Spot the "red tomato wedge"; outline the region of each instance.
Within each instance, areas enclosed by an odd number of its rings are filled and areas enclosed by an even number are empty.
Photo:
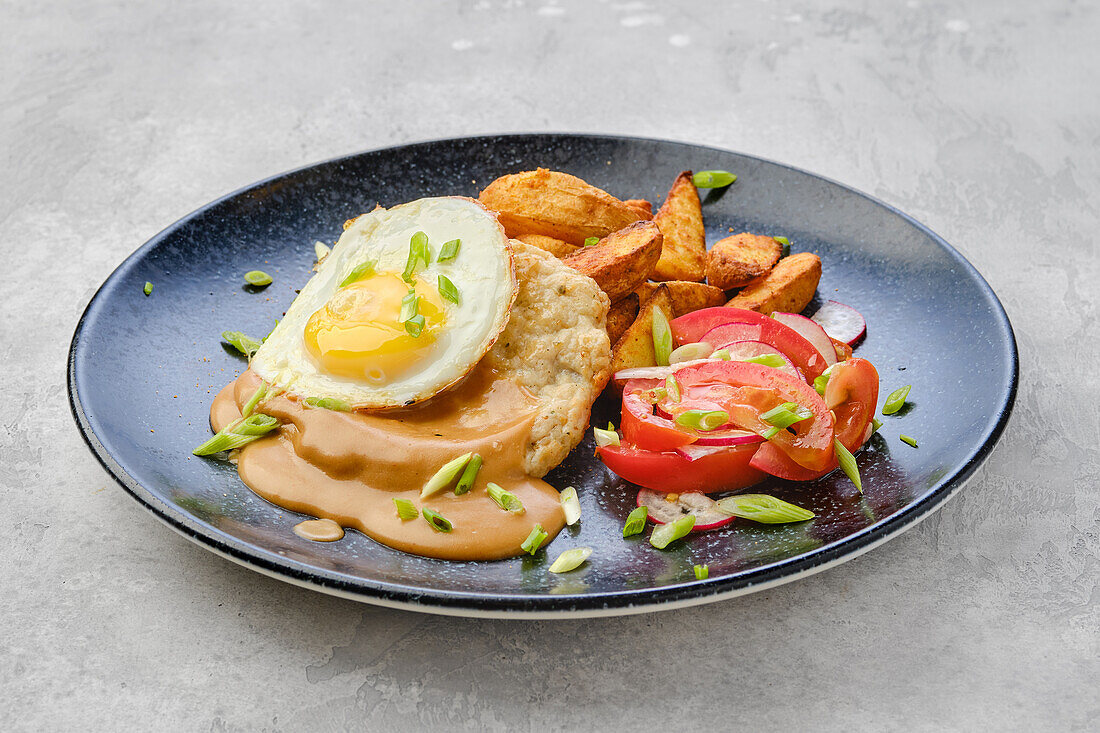
[[[636,379],[628,381],[624,387],[622,406],[621,428],[626,442],[641,449],[653,451],[669,451],[695,442],[696,437],[678,426],[670,419],[654,414],[654,405],[643,398],[645,391],[664,385],[664,380],[650,379]]]
[[[759,482],[766,477],[765,473],[748,465],[759,444],[732,446],[691,460],[675,452],[661,452],[641,450],[624,444],[619,446],[606,446],[597,448],[597,454],[609,469],[624,479],[637,485],[662,493],[719,492],[745,488]]]
[[[818,471],[830,465],[833,459],[834,418],[817,392],[807,384],[771,367],[745,362],[712,361],[693,365],[680,370],[675,374],[683,398],[677,403],[662,402],[661,408],[674,416],[691,409],[713,410],[717,407],[728,412],[732,425],[760,434],[773,427],[759,416],[784,402],[793,402],[809,410],[812,417],[794,424],[790,431],[782,430],[768,442],[797,464],[809,470]]]
[[[838,363],[830,374],[829,383],[826,388],[825,401],[836,417],[835,436],[848,450],[854,453],[859,449],[870,435],[869,428],[877,403],[879,380],[877,371],[869,361],[857,358]],[[752,460],[751,465],[774,476],[789,480],[806,481],[820,478],[838,467],[835,456],[828,467],[817,471],[809,470],[798,464],[776,446],[766,443],[761,445]]]
[[[714,327],[703,335],[703,340],[711,344],[717,349],[732,343],[742,341],[759,341],[773,346],[792,361],[806,376],[809,381],[820,375],[828,365],[818,350],[808,341],[792,329],[770,318],[766,318],[760,323],[727,323]]]
[[[729,323],[760,323],[771,320],[769,317],[749,310],[724,306],[719,306],[697,310],[674,319],[670,324],[675,344],[679,346],[688,343],[703,341],[703,335],[717,326]]]

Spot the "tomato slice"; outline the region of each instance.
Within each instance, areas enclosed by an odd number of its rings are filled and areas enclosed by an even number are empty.
[[[674,319],[670,324],[676,346],[702,341],[704,334],[717,326],[729,323],[759,323],[771,320],[770,317],[749,310],[725,306],[721,306],[697,310]]]
[[[825,401],[831,408],[836,420],[835,434],[837,439],[851,452],[857,451],[870,435],[869,428],[877,403],[879,380],[877,371],[871,363],[864,359],[857,358],[839,363],[833,367],[826,390]],[[755,467],[777,477],[789,480],[806,481],[820,478],[838,467],[835,456],[828,467],[817,471],[809,470],[796,463],[778,447],[766,443],[760,446],[751,463]]]
[[[828,365],[818,350],[802,336],[789,327],[773,319],[766,318],[762,321],[754,323],[741,322],[722,324],[705,333],[702,339],[718,348],[739,341],[759,341],[773,346],[791,360],[797,368],[801,370],[810,381],[821,374]]]
[[[689,409],[714,409],[715,405],[727,411],[734,425],[761,434],[773,427],[759,416],[783,402],[794,402],[808,409],[812,417],[792,425],[793,432],[782,430],[768,441],[800,467],[815,471],[823,469],[833,461],[834,418],[817,392],[807,384],[774,368],[746,362],[711,361],[683,368],[676,373],[682,396],[680,403],[663,402],[661,406],[674,415]]]
[[[667,418],[654,414],[654,405],[643,398],[643,392],[665,384],[662,380],[652,379],[629,380],[624,386],[622,406],[621,428],[626,442],[643,449],[653,451],[669,451],[695,442],[696,437]]]
[[[703,492],[708,493],[741,489],[753,485],[766,477],[765,473],[749,465],[758,444],[724,447],[691,460],[677,452],[667,451],[662,452],[643,450],[625,445],[597,447],[597,454],[609,469],[627,481],[663,493]]]

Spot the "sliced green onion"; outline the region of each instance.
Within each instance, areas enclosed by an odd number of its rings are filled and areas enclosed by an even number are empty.
[[[708,170],[698,172],[693,175],[693,183],[698,188],[722,188],[730,185],[737,180],[737,176],[726,171],[720,170]]]
[[[646,391],[642,395],[643,399],[651,404],[655,404],[667,398],[668,396],[668,392],[666,388],[662,387],[658,387]]]
[[[314,245],[315,257],[316,261],[319,262],[323,260],[331,251],[331,247],[320,241],[315,241]]]
[[[430,264],[430,250],[428,246],[428,236],[422,231],[418,231],[412,235],[410,242],[410,247],[407,262],[401,278],[408,282],[411,282],[418,263],[422,263],[425,268]]]
[[[639,534],[644,530],[648,514],[648,508],[645,506],[639,506],[630,512],[623,527],[623,538]]]
[[[668,360],[670,365],[688,361],[704,359],[713,354],[713,350],[710,344],[702,342],[697,342],[683,345],[672,350],[669,355]]]
[[[352,409],[350,404],[346,401],[338,398],[320,397],[307,397],[305,403],[312,407],[326,409],[336,411],[349,411]]]
[[[242,418],[250,416],[257,406],[266,396],[267,390],[267,386],[266,382],[261,382],[261,384],[254,393],[247,403],[243,407],[241,411]]]
[[[681,393],[674,374],[669,374],[665,380],[665,388],[667,392],[668,399],[672,402],[677,403],[681,401]]]
[[[904,434],[900,434],[899,439],[903,442],[909,445],[914,448],[918,448],[918,445],[915,439],[909,436]]]
[[[787,361],[779,354],[773,352],[768,354],[763,354],[747,358],[742,361],[756,364],[775,368],[779,368],[785,365]]]
[[[798,422],[808,419],[812,416],[812,412],[808,409],[796,403],[790,402],[785,402],[760,415],[761,420],[781,429],[785,429]]]
[[[448,261],[454,259],[457,255],[459,251],[461,243],[461,239],[454,239],[449,241],[448,241],[442,245],[437,261],[442,262]]]
[[[814,378],[813,386],[820,396],[824,396],[832,371],[836,365],[834,364],[823,371],[822,374]]]
[[[154,287],[152,283],[146,280],[143,287],[143,292],[145,296],[149,296],[152,292]]]
[[[418,308],[419,298],[412,287],[407,293],[403,296],[398,320],[402,323],[406,322],[414,318],[418,313]]]
[[[649,540],[651,545],[658,549],[664,549],[672,542],[689,534],[694,526],[696,519],[695,514],[686,514],[673,521],[657,526],[652,532]]]
[[[672,336],[670,326],[666,314],[659,308],[652,308],[652,336],[656,359],[656,366],[669,366],[669,359],[672,349]]]
[[[460,304],[460,296],[457,288],[450,279],[444,275],[440,274],[437,279],[437,288],[441,297],[457,305]]]
[[[275,319],[275,326],[261,339],[261,343],[264,343],[272,334],[279,324],[279,319]]]
[[[525,508],[520,499],[515,495],[507,491],[497,484],[491,482],[487,484],[487,491],[491,499],[502,509],[516,514],[525,512]]]
[[[424,316],[419,314],[404,322],[405,329],[408,333],[415,338],[419,338],[425,325],[425,320]]]
[[[709,566],[706,564],[696,564],[693,569],[694,575],[697,580],[706,580],[709,576]]]
[[[544,542],[549,536],[547,532],[542,528],[540,524],[536,523],[528,537],[523,542],[520,546],[523,550],[531,555],[535,555]]]
[[[426,507],[422,509],[422,514],[425,520],[437,531],[446,533],[452,531],[454,525],[439,513]]]
[[[344,279],[340,282],[339,287],[344,287],[368,276],[374,274],[374,270],[376,263],[373,259],[368,261],[361,263],[352,269]]]
[[[600,237],[592,236],[594,237],[589,237],[584,240],[584,246],[588,247],[597,245],[600,240]]]
[[[872,418],[872,433],[876,433],[882,427],[883,423],[876,418]]]
[[[729,515],[767,524],[776,524],[806,521],[815,517],[813,512],[772,496],[763,494],[743,494],[724,498],[715,504],[719,511]]]
[[[710,411],[702,410],[689,410],[674,416],[674,423],[700,431],[712,431],[728,423],[730,418],[729,413],[721,410]]]
[[[449,461],[441,467],[423,487],[420,495],[422,499],[427,498],[443,490],[457,480],[471,459],[473,454],[468,452]]]
[[[478,454],[474,453],[455,486],[454,491],[454,495],[462,495],[468,492],[474,483],[483,463],[482,457]]]
[[[844,472],[857,488],[862,494],[862,487],[861,480],[857,464],[855,459],[851,452],[838,440],[834,438],[834,447],[837,459],[840,466]]]
[[[761,435],[765,440],[770,440],[776,436],[780,432],[781,428],[774,426],[764,431]]]
[[[229,424],[211,438],[193,450],[193,454],[199,456],[210,455],[242,447],[262,437],[279,426],[279,422],[276,418],[263,414],[257,413],[237,420]]]
[[[262,343],[255,340],[238,331],[222,331],[221,338],[234,347],[241,353],[250,359],[259,349]]]
[[[782,246],[780,257],[781,258],[787,257],[790,253],[790,243],[788,238],[781,236],[777,236],[772,239],[778,243]]]
[[[911,385],[907,385],[890,393],[882,409],[882,414],[887,415],[891,415],[897,413],[904,405],[911,389]]]
[[[420,514],[412,501],[400,498],[392,498],[394,503],[399,517],[402,521],[407,521],[416,518]]]
[[[264,287],[271,284],[273,280],[269,274],[259,270],[254,270],[245,273],[244,278],[247,283],[256,287]]]
[[[548,570],[553,573],[563,573],[571,571],[583,564],[592,553],[592,548],[586,547],[580,547],[567,550],[561,553],[550,566]]]
[[[595,441],[598,447],[615,446],[621,445],[620,437],[617,432],[594,427],[593,432]]]
[[[732,359],[732,357],[728,349],[723,348],[717,350],[710,354],[709,358],[712,359],[723,360],[728,361]]]
[[[566,524],[571,526],[580,520],[581,512],[581,508],[577,492],[574,487],[570,486],[564,489],[559,495],[559,501],[561,505],[565,519]]]

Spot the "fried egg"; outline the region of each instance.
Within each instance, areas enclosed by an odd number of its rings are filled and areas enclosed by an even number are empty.
[[[483,358],[505,326],[517,289],[511,245],[496,217],[474,200],[457,197],[427,198],[362,215],[351,223],[253,358],[250,366],[265,382],[300,398],[339,400],[355,409],[381,409],[404,406],[423,401],[457,383]],[[425,245],[424,258],[414,256]],[[457,246],[454,257],[445,256]]]

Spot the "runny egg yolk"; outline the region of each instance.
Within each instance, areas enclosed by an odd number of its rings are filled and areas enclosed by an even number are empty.
[[[411,286],[395,273],[378,273],[338,289],[325,305],[310,316],[305,329],[304,336],[307,349],[326,372],[333,375],[359,379],[375,384],[387,383],[420,361],[432,347],[444,323],[444,310],[438,291],[422,279],[414,276],[413,288],[419,297],[418,312],[426,320],[420,336],[414,337],[400,319],[403,299]]]

